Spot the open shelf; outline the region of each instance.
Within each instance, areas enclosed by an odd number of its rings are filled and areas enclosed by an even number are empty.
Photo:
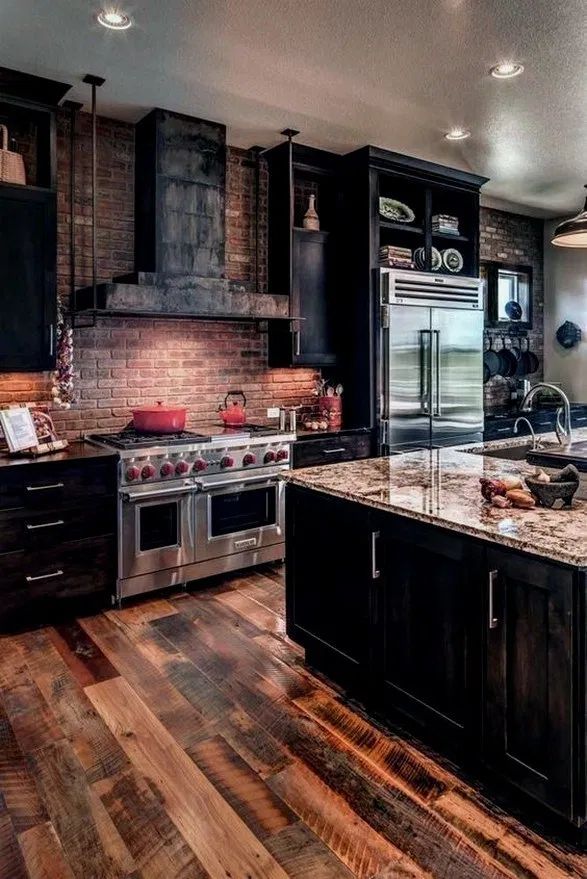
[[[469,242],[469,237],[461,234],[457,234],[441,232],[432,231],[432,239],[436,238],[448,241],[448,240],[455,241],[465,242]]]
[[[381,228],[422,235],[424,231],[423,227],[410,224],[387,220],[381,217],[380,216],[379,224]]]

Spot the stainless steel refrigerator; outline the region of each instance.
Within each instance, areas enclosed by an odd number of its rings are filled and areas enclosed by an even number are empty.
[[[379,352],[380,420],[380,444],[383,455],[391,451],[448,446],[481,440],[483,430],[483,282],[478,279],[387,269],[380,269],[381,320]]]

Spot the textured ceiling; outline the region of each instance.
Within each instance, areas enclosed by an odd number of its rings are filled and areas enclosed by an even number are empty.
[[[0,7],[0,64],[74,83],[70,98],[88,101],[88,90],[79,81],[87,71],[107,78],[99,94],[99,111],[134,121],[155,105],[227,123],[230,143],[246,146],[279,142],[279,130],[287,126],[301,129],[300,141],[342,152],[368,143],[471,170],[492,178],[485,190],[488,196],[552,215],[574,212],[581,204],[581,188],[587,175],[585,152],[587,128],[587,0],[371,0],[117,0],[134,17],[135,27],[121,34],[104,30],[92,21],[100,0],[2,0]],[[496,81],[487,74],[491,64],[512,58],[525,64],[524,75],[509,81]],[[471,139],[458,143],[445,142],[442,133],[455,124],[472,129]]]

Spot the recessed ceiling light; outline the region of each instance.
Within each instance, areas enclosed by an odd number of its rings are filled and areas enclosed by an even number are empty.
[[[513,78],[521,74],[524,69],[523,65],[515,62],[509,61],[511,62],[505,62],[495,65],[490,68],[490,73],[494,78],[503,79]]]
[[[468,130],[463,128],[455,127],[445,134],[445,138],[449,140],[462,140],[466,139],[471,136],[471,132]]]
[[[131,26],[132,22],[130,16],[123,12],[117,9],[110,9],[106,10],[101,10],[97,15],[97,21],[104,27],[115,30],[126,30]]]

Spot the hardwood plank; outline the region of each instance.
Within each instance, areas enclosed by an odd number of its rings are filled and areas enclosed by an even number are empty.
[[[77,621],[73,621],[47,629],[47,636],[61,656],[78,682],[81,687],[106,680],[118,675],[118,672]]]
[[[0,803],[0,876],[4,879],[27,879],[28,875],[24,860],[18,842],[14,828],[8,812],[3,803]]]
[[[283,619],[285,619],[285,584],[280,575],[277,580],[270,577],[268,572],[259,572],[252,573],[239,587],[239,590]]]
[[[66,860],[58,838],[51,823],[47,822],[27,830],[19,836],[19,843],[30,879],[74,879],[74,874]]]
[[[250,641],[234,631],[223,630],[221,657],[202,649],[207,640],[202,626],[192,625],[180,616],[154,623],[184,654],[197,664],[199,659],[206,667],[206,673],[246,711],[250,711],[266,730],[296,757],[306,764],[356,811],[360,817],[389,842],[412,858],[423,871],[439,870],[476,879],[511,876],[508,872],[493,863],[445,822],[395,784],[371,764],[343,748],[339,739],[293,705],[270,679],[259,674],[248,665],[229,677],[225,667],[250,645]]]
[[[189,595],[179,601],[175,600],[171,602],[181,615],[194,623],[201,622],[201,623],[218,621],[222,620],[227,627],[237,632],[241,632],[247,637],[251,639],[261,634],[263,630],[231,608],[219,602],[219,596],[212,591],[208,591],[193,595]],[[223,594],[231,594],[233,589],[223,589]],[[164,622],[163,619],[153,622],[157,625]]]
[[[155,619],[174,614],[178,612],[168,599],[152,599],[146,602],[144,601],[124,608],[111,611],[106,615],[116,617],[122,622],[129,625],[138,625],[148,623]]]
[[[252,879],[283,879],[286,875],[277,862],[261,844],[167,731],[124,680],[117,678],[88,688],[87,693],[95,706],[125,749],[137,770],[158,787],[164,797],[168,814],[213,879],[226,879],[227,875]]]
[[[353,875],[343,864],[301,821],[300,822],[281,831],[266,841],[267,847],[284,868],[289,879],[352,879]]]
[[[420,869],[409,857],[386,841],[365,822],[361,820],[353,810],[322,781],[305,767],[296,763],[268,780],[270,786],[316,836],[324,842],[351,871],[358,879],[370,879],[385,869],[391,874],[411,879],[425,879],[429,874]]]
[[[200,743],[191,749],[190,754],[191,758],[228,803],[259,839],[263,840],[298,820],[274,792],[228,744],[222,736],[216,736]]]
[[[59,742],[36,751],[30,757],[48,813],[75,877],[82,879],[93,877],[101,879],[125,879],[135,872],[136,867],[118,832],[100,799],[88,784],[85,774],[68,743]],[[93,686],[106,686],[110,681]]]
[[[63,733],[67,738],[87,775],[88,783],[117,773],[128,767],[128,759],[105,724],[98,715],[74,676],[49,637],[46,630],[39,630],[22,637],[21,646],[30,673],[51,709]]]
[[[346,746],[354,750],[384,773],[396,784],[401,784],[404,790],[427,803],[433,802],[437,797],[456,785],[457,779],[402,739],[390,732],[381,732],[340,700],[323,691],[316,691],[309,695],[295,700],[296,705],[341,739]]]
[[[175,879],[207,879],[208,875],[194,853],[165,810],[165,805],[162,795],[153,783],[131,771],[97,783],[94,787],[113,821],[139,869],[143,879],[161,879],[166,876]]]
[[[285,620],[275,612],[248,595],[242,588],[231,592],[227,592],[217,598],[220,603],[228,607],[263,631],[281,635],[285,634]]]
[[[198,732],[202,730],[205,722],[194,708],[160,673],[155,666],[139,655],[133,643],[120,628],[105,616],[82,620],[82,626],[97,643],[106,655],[142,699],[146,701],[155,715],[182,746],[188,747],[198,741]],[[163,618],[172,621],[177,615]]]
[[[47,820],[47,814],[41,801],[38,790],[28,764],[18,744],[4,707],[0,704],[0,791],[16,833],[20,833]]]

